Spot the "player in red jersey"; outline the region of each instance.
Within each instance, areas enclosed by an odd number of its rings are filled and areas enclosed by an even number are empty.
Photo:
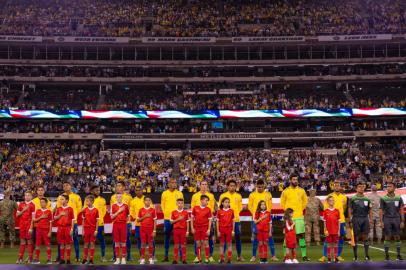
[[[325,209],[323,213],[324,225],[324,232],[326,236],[326,241],[328,245],[327,251],[328,257],[328,262],[330,263],[332,259],[331,256],[331,250],[333,247],[334,253],[334,261],[339,262],[337,257],[338,249],[338,242],[340,235],[340,213],[338,209],[334,208],[334,204],[335,204],[333,196],[328,196],[327,199],[328,209]]]
[[[291,264],[292,263],[298,263],[298,261],[296,258],[296,249],[297,243],[295,226],[295,222],[292,220],[293,216],[293,209],[289,208],[288,207],[285,211],[284,216],[284,224],[285,222],[284,231],[285,236],[286,250],[285,263]]]
[[[76,219],[73,209],[68,205],[69,199],[68,195],[63,194],[59,196],[59,201],[62,206],[57,208],[54,214],[54,219],[57,223],[57,241],[60,248],[60,259],[59,264],[71,264],[70,260],[71,256],[71,245],[73,241],[72,234],[73,236],[73,230],[74,222]],[[66,263],[65,260],[65,249],[66,251]]]
[[[257,238],[259,243],[260,263],[267,263],[267,248],[268,240],[271,235],[271,221],[272,223],[271,215],[270,211],[267,211],[267,206],[265,201],[261,200],[258,204],[256,212],[254,218],[254,223],[256,224],[257,232]]]
[[[184,199],[180,197],[177,201],[177,210],[173,211],[171,215],[170,223],[173,224],[174,251],[174,257],[173,264],[177,264],[179,252],[179,245],[181,245],[182,263],[187,265],[186,258],[186,250],[187,238],[189,234],[189,216],[188,212],[184,208]]]
[[[212,214],[210,208],[206,205],[208,205],[209,197],[205,195],[201,195],[200,206],[195,206],[192,210],[192,217],[191,222],[192,232],[194,235],[194,239],[196,242],[196,247],[199,263],[202,261],[201,256],[201,249],[203,245],[205,249],[205,263],[208,264],[209,262],[208,257],[209,259],[209,249],[208,238],[210,234]]]
[[[83,228],[84,256],[82,264],[86,264],[93,265],[94,252],[99,218],[99,213],[98,209],[93,206],[94,200],[94,196],[90,195],[85,198],[85,203],[86,207],[82,210],[83,224]],[[90,257],[88,262],[88,257],[89,245],[90,247]]]
[[[230,198],[224,197],[220,203],[220,208],[217,213],[217,234],[220,240],[220,263],[224,263],[224,244],[226,243],[228,250],[228,258],[227,263],[231,263],[232,253],[232,238],[234,235],[234,229],[235,225],[234,218],[234,211],[230,207]]]
[[[48,200],[44,197],[40,199],[40,209],[36,210],[34,218],[34,224],[36,228],[35,244],[36,246],[36,255],[34,263],[39,265],[40,261],[39,259],[40,255],[40,247],[43,242],[46,247],[47,257],[47,264],[52,264],[51,257],[51,252],[50,239],[52,231],[52,218],[53,214],[52,214],[51,210],[47,209]]]
[[[130,217],[129,209],[128,205],[123,203],[123,199],[122,194],[116,193],[116,200],[117,202],[112,205],[111,210],[111,216],[113,223],[113,235],[115,246],[116,260],[113,264],[126,264],[126,251],[127,229],[127,223]],[[121,256],[123,256],[120,263],[120,247],[122,252]]]
[[[32,220],[33,222],[33,216],[35,212],[35,205],[32,201],[33,196],[31,192],[29,191],[24,193],[25,201],[20,203],[17,210],[17,217],[19,218],[20,236],[20,244],[19,257],[16,264],[22,264],[26,246],[28,247],[28,256],[29,254],[28,262],[30,263],[32,262],[33,254],[32,235],[33,225]]]
[[[146,196],[144,198],[144,208],[139,209],[137,221],[140,223],[141,253],[140,264],[145,264],[145,249],[148,244],[149,264],[154,264],[153,255],[153,241],[156,235],[156,221],[157,217],[155,209],[151,207],[152,201],[150,197]]]

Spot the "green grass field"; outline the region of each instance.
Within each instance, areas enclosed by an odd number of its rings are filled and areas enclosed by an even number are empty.
[[[0,264],[13,264],[16,262],[18,254],[18,248],[10,249],[9,247],[4,249],[0,249]],[[370,256],[373,261],[383,261],[384,259],[383,245],[372,245],[370,248]],[[314,264],[322,255],[323,246],[312,246],[308,248],[308,256]],[[243,243],[243,256],[246,263],[250,264],[251,252],[251,243]],[[343,257],[347,263],[352,261],[352,249],[347,243],[344,248]],[[100,265],[108,265],[113,264],[110,262],[106,263],[102,263],[100,259],[100,247],[98,245],[95,252],[95,264]],[[156,253],[158,261],[158,264],[165,264],[160,262],[163,257],[163,246],[158,244]],[[137,264],[139,257],[136,247],[133,244],[132,250],[132,254],[134,261],[128,263],[130,264]],[[193,245],[188,245],[188,250],[187,258],[189,263],[192,263],[194,258],[193,251]],[[283,256],[282,248],[282,244],[276,244],[276,256],[281,260]],[[112,254],[112,249],[111,245],[107,245],[106,250],[106,258],[111,260]],[[46,263],[46,254],[43,247],[41,250],[41,263]],[[359,259],[363,259],[364,251],[363,246],[358,248]],[[391,247],[391,259],[393,260],[396,258],[395,247]],[[217,262],[218,259],[218,250],[219,246],[217,242],[215,249],[214,257]],[[56,246],[53,246],[52,252],[52,257],[55,258],[56,254]],[[235,258],[236,254],[235,250],[233,250],[233,263],[237,263]],[[170,251],[170,261],[172,261],[172,248]],[[81,245],[81,256],[84,248]],[[74,252],[72,248],[72,258],[74,258]],[[298,257],[301,257],[300,251],[298,251]],[[402,256],[406,258],[406,256],[403,252]]]

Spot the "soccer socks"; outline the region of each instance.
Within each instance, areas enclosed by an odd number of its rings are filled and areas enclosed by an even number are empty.
[[[93,261],[94,255],[94,248],[90,248],[90,260]]]
[[[181,246],[181,250],[182,254],[181,253],[182,259],[182,261],[186,261],[186,244]]]
[[[97,239],[99,240],[101,249],[101,256],[104,257],[105,257],[105,239],[103,233],[103,226],[101,226],[98,228],[98,232]]]
[[[51,258],[51,247],[49,246],[47,246],[47,251],[46,249],[47,256],[47,258],[50,262]]]
[[[355,242],[355,244],[353,248],[354,258],[358,258],[358,249],[357,242]]]
[[[344,241],[343,236],[339,238],[338,245],[338,251],[337,256],[341,256],[342,254],[343,249],[344,245]]]
[[[35,251],[36,255],[35,257],[37,261],[38,259],[39,261],[40,253],[40,249],[36,249]]]
[[[299,244],[301,251],[302,257],[306,257],[307,255],[306,243],[304,238],[300,238],[299,240]]]
[[[59,248],[60,252],[60,260],[64,261],[65,259],[65,248],[63,247],[61,247]]]
[[[170,244],[170,236],[171,232],[165,232],[164,241],[165,257],[168,257]]]
[[[116,246],[114,249],[114,250],[115,251],[114,258],[118,258],[120,253],[120,247]]]
[[[201,247],[199,246],[197,246],[196,249],[197,256],[200,261],[201,261]]]
[[[86,244],[85,243],[84,252],[84,260],[87,260],[88,256],[88,248]]]
[[[80,246],[78,233],[77,228],[77,224],[75,224],[74,227],[73,237],[73,241],[75,253],[76,258],[79,259],[80,257]]]
[[[174,246],[174,261],[177,261],[178,259],[179,249],[179,245],[176,243]]]
[[[255,237],[252,243],[252,256],[255,257],[256,257],[257,253],[258,245],[258,241],[256,237]]]
[[[209,246],[210,256],[213,256],[214,248],[214,241],[212,239],[208,239],[210,240],[207,242],[209,242]]]
[[[231,260],[232,256],[232,250],[228,250],[228,260]]]
[[[369,248],[369,242],[367,239],[364,243],[365,256],[368,257],[369,257],[369,252],[368,254]]]
[[[385,254],[388,258],[389,254],[389,250],[390,242],[386,240],[384,240],[384,246]]]
[[[397,256],[400,256],[401,254],[401,241],[399,240],[397,240],[396,243]]]
[[[263,250],[263,246],[261,243],[259,246],[259,251],[260,259],[262,259]]]
[[[328,250],[328,244],[325,240],[324,242],[323,249],[323,256],[326,257],[327,257],[329,253]]]
[[[141,258],[144,258],[145,256],[145,247],[141,247],[140,254],[141,252]]]
[[[206,246],[205,249],[205,256],[206,260],[209,258],[210,250],[209,246]]]
[[[330,260],[331,258],[331,248],[329,245],[327,248],[327,256]]]
[[[122,247],[122,258],[126,258],[127,253],[126,255],[127,248],[126,245],[125,247]]]
[[[275,245],[273,237],[269,237],[268,240],[268,244],[271,252],[271,256],[274,257],[275,255]]]
[[[126,247],[126,258],[129,262],[131,258],[131,224],[127,224],[127,230]]]
[[[236,247],[237,252],[237,256],[240,257],[241,255],[242,249],[242,245],[240,235],[238,234],[239,235],[235,235]]]
[[[66,248],[66,257],[69,262],[71,258],[71,247],[67,247],[69,248]]]
[[[153,255],[153,248],[152,241],[150,244],[149,242],[148,249],[149,254],[147,255],[149,255],[149,259],[152,259]]]
[[[338,247],[336,246],[334,246],[334,258],[337,258],[338,256]]]
[[[25,251],[26,245],[24,244],[20,244],[19,255],[19,259],[23,259]]]
[[[293,249],[291,253],[292,255],[291,254],[292,258],[292,259],[296,259],[296,249]]]
[[[33,256],[33,244],[32,243],[28,243],[28,251],[29,259],[32,260]]]

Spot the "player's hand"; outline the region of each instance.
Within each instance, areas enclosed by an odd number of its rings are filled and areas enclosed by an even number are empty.
[[[207,236],[210,236],[210,231],[209,229],[206,233]]]
[[[328,231],[326,229],[324,232],[325,236],[328,236]]]
[[[400,229],[403,229],[404,227],[404,222],[403,220],[400,224]],[[383,226],[382,227],[383,229]]]
[[[272,237],[272,230],[270,230],[269,235],[269,237]]]
[[[95,238],[97,236],[98,232],[96,230],[94,233]]]
[[[384,228],[384,224],[385,223],[381,222],[382,231]]]
[[[189,235],[189,232],[186,232],[186,237],[190,236]]]
[[[49,232],[48,235],[49,239],[51,236],[51,232]]]
[[[145,215],[146,219],[147,218],[151,217],[151,215],[152,214],[148,213],[146,214]]]
[[[73,236],[73,229],[70,230],[70,235]]]
[[[195,234],[195,231],[193,227],[191,230],[192,234]]]
[[[221,235],[220,231],[218,229],[217,231],[217,236],[220,237]]]
[[[156,237],[156,231],[153,231],[152,236],[155,237]]]
[[[233,230],[232,232],[232,236],[234,237],[235,236],[235,232]]]
[[[62,211],[60,215],[61,216],[65,216],[66,215],[65,211]]]
[[[29,207],[27,204],[22,210],[21,212],[24,212],[28,210],[29,208]]]
[[[32,231],[31,227],[28,232],[31,234],[32,234],[33,229]]]

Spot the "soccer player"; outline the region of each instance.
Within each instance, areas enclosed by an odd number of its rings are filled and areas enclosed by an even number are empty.
[[[105,253],[105,249],[104,228],[104,218],[107,212],[106,201],[101,195],[100,197],[100,187],[96,185],[95,185],[91,187],[91,193],[94,197],[94,207],[98,210],[99,214],[99,220],[97,232],[97,239],[98,239],[100,243],[101,253],[101,260],[102,262],[106,262]]]
[[[333,185],[333,192],[326,197],[331,196],[334,200],[334,208],[338,210],[340,214],[340,228],[339,226],[340,231],[338,243],[338,249],[337,258],[340,262],[345,260],[341,257],[343,249],[346,233],[346,227],[345,229],[346,223],[345,214],[347,210],[347,197],[343,194],[342,189],[341,182],[335,181]],[[327,251],[328,245],[326,239],[324,242],[323,256],[318,260],[321,262],[325,262],[327,259]],[[325,200],[324,205],[324,209],[328,208],[327,200]]]
[[[217,212],[217,234],[220,240],[220,263],[224,263],[224,245],[226,244],[228,248],[228,256],[227,263],[231,263],[232,253],[232,238],[234,235],[234,211],[230,209],[230,198],[224,197],[220,203],[220,208]]]
[[[41,209],[41,199],[44,198],[45,198],[45,190],[43,186],[38,186],[36,189],[36,193],[37,197],[36,197],[31,201],[33,202],[35,206],[35,210]],[[32,239],[33,243],[36,243],[36,225],[34,222],[33,228]],[[52,211],[52,208],[50,200],[46,200],[48,201],[46,208]]]
[[[125,192],[125,186],[123,182],[117,182],[115,189],[116,193],[111,197],[110,201],[110,205],[112,205],[117,202],[116,196],[119,194],[122,194],[122,202],[128,206],[129,209],[131,201],[132,200],[132,196],[128,193]],[[131,232],[132,226],[131,221],[132,220],[128,219],[126,227],[126,251],[127,261],[131,261]],[[113,261],[116,261],[115,245],[113,240],[113,248],[114,246],[113,253]]]
[[[114,263],[115,265],[122,264],[126,264],[126,249],[127,227],[127,223],[129,219],[129,208],[127,204],[123,203],[123,194],[117,193],[115,196],[116,201],[111,207],[111,216],[113,223],[113,236],[115,247],[115,251],[116,259]],[[122,258],[120,262],[120,247],[122,252]]]
[[[288,208],[293,209],[293,221],[295,224],[296,235],[299,240],[299,245],[301,250],[302,256],[303,261],[311,261],[307,256],[306,244],[305,239],[305,228],[304,217],[303,212],[306,208],[308,200],[306,193],[299,185],[298,181],[298,177],[296,174],[292,174],[290,181],[290,186],[285,189],[281,194],[280,203],[282,209],[286,211]],[[286,249],[284,245],[284,252]]]
[[[52,231],[52,217],[53,215],[50,209],[47,208],[49,202],[47,198],[42,197],[40,200],[40,208],[36,210],[34,218],[34,223],[36,230],[36,239],[35,243],[36,247],[36,254],[34,263],[39,265],[40,261],[39,259],[40,257],[40,248],[43,242],[45,246],[47,254],[47,264],[52,264],[51,257],[51,252],[50,239]]]
[[[296,240],[297,233],[295,227],[295,223],[293,218],[294,214],[294,210],[290,208],[285,209],[284,218],[284,231],[285,237],[284,244],[286,247],[286,254],[284,259],[285,263],[291,264],[292,263],[298,263],[296,256],[297,238]]]
[[[381,209],[380,213],[381,223],[383,226],[385,237],[384,245],[385,253],[385,260],[389,262],[389,243],[392,237],[396,243],[397,257],[398,262],[403,260],[401,253],[401,244],[400,237],[401,231],[404,227],[404,204],[403,199],[399,196],[394,193],[396,188],[394,182],[387,182],[387,193],[381,200]]]
[[[194,239],[196,242],[197,249],[197,253],[199,260],[199,264],[202,261],[201,256],[201,248],[204,247],[205,249],[205,263],[208,264],[209,262],[209,251],[208,238],[210,234],[211,225],[212,213],[209,207],[207,206],[209,201],[209,197],[205,195],[201,195],[201,202],[200,206],[195,206],[192,210],[192,215],[191,222],[192,232],[194,235]]]
[[[331,250],[333,247],[334,255],[334,261],[339,263],[338,256],[338,248],[337,246],[340,235],[340,226],[341,222],[339,210],[334,207],[335,205],[334,197],[331,195],[329,195],[326,200],[328,207],[324,210],[323,214],[324,224],[324,233],[326,237],[326,242],[328,243],[328,247],[327,251],[328,255],[328,262],[330,263],[332,260],[331,254]]]
[[[170,221],[171,215],[173,211],[177,209],[177,199],[183,198],[183,193],[177,190],[177,184],[175,179],[170,179],[168,182],[168,189],[162,193],[161,200],[161,208],[164,214],[164,232],[165,236],[164,241],[164,250],[165,248],[164,258],[161,262],[169,262],[168,253],[169,255],[170,238],[172,233],[173,227]]]
[[[156,235],[156,221],[157,217],[155,209],[151,206],[152,202],[151,198],[146,196],[144,199],[144,207],[139,210],[137,220],[140,224],[141,249],[141,254],[140,263],[141,265],[145,264],[145,249],[148,244],[149,264],[154,264],[153,255],[153,240]]]
[[[182,260],[182,264],[187,264],[186,259],[186,252],[187,238],[189,234],[189,216],[188,212],[184,208],[184,200],[181,198],[177,199],[177,204],[178,208],[172,212],[170,221],[173,226],[174,250],[174,257],[173,264],[177,264],[178,262],[179,248],[179,244],[181,246]]]
[[[32,232],[33,226],[32,222],[35,211],[35,206],[32,200],[32,194],[30,191],[26,191],[24,195],[24,201],[19,204],[17,211],[17,216],[21,222],[19,223],[20,229],[20,246],[19,257],[17,263],[18,264],[22,263],[25,251],[26,245],[28,249],[28,256],[29,254],[28,262],[31,263],[33,258]]]
[[[83,224],[83,229],[84,257],[81,264],[86,264],[93,265],[94,252],[98,226],[99,222],[99,213],[98,209],[94,207],[93,202],[94,204],[94,198],[91,194],[85,198],[85,203],[86,207],[82,210]],[[90,257],[88,262],[88,256],[89,246],[90,248]]]
[[[365,255],[365,260],[369,262],[370,258],[368,253],[369,247],[368,237],[369,231],[369,224],[371,212],[371,205],[370,201],[364,194],[365,184],[361,182],[357,182],[356,189],[357,193],[350,199],[348,207],[348,213],[350,221],[350,226],[353,230],[355,242],[353,249],[354,255],[354,262],[358,261],[358,247],[357,245],[359,241],[363,241],[364,245]]]
[[[252,217],[254,217],[257,209],[258,203],[263,200],[266,204],[267,208],[267,211],[272,212],[272,197],[271,193],[265,190],[265,182],[262,180],[258,180],[256,184],[256,191],[252,192],[249,196],[248,205],[248,209],[251,213]],[[252,234],[252,257],[250,261],[253,262],[256,260],[256,256],[258,245],[257,232],[256,225],[253,220],[251,224]],[[275,255],[275,247],[274,240],[271,233],[268,240],[268,244],[271,252],[272,261],[278,261]]]
[[[82,201],[80,196],[72,192],[72,188],[70,183],[71,182],[67,181],[63,183],[63,189],[64,193],[63,194],[68,196],[69,197],[68,206],[70,206],[73,210],[75,215],[73,231],[73,241],[75,252],[76,262],[80,262],[80,247],[79,242],[78,227],[76,218],[81,211],[82,209]],[[58,198],[56,208],[61,207],[61,203],[59,199],[61,198],[61,194]],[[58,246],[58,260],[59,258],[59,248]]]
[[[258,203],[256,211],[254,217],[254,222],[256,226],[257,232],[257,239],[259,243],[260,260],[260,264],[267,263],[267,246],[268,238],[272,235],[271,230],[271,223],[272,221],[271,216],[271,212],[267,210],[267,206],[266,202],[262,200]]]
[[[219,201],[223,201],[221,200],[226,197],[230,199],[230,208],[233,210],[234,214],[235,225],[234,229],[237,254],[237,260],[240,261],[244,261],[244,260],[241,255],[242,249],[240,234],[241,234],[240,213],[242,210],[242,196],[238,193],[236,191],[237,185],[236,181],[232,180],[231,180],[227,182],[227,189],[228,191],[220,195]]]
[[[203,194],[209,197],[209,201],[208,206],[211,210],[213,215],[214,214],[216,201],[214,195],[210,192],[209,191],[209,186],[207,181],[203,179],[200,183],[200,188],[199,192],[194,193],[191,200],[191,209],[192,209],[196,206],[200,205],[200,198]],[[215,222],[213,218],[213,223],[211,227],[212,228],[210,233],[209,240],[210,255],[209,260],[210,262],[214,262],[213,256],[214,248],[214,234]],[[195,258],[194,262],[198,261],[196,249],[196,243],[194,243],[195,247],[194,251],[195,253]]]
[[[54,214],[54,219],[57,223],[57,241],[60,248],[60,255],[59,264],[65,264],[65,249],[66,251],[66,264],[71,264],[71,245],[73,241],[72,236],[74,232],[74,226],[76,219],[73,208],[68,205],[69,200],[69,196],[65,194],[59,195],[58,202],[62,205],[57,208]]]

